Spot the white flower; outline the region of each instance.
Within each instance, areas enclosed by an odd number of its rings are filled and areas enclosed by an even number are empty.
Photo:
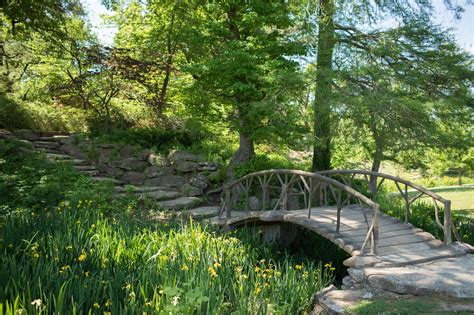
[[[172,302],[171,302],[173,306],[176,306],[179,302],[180,297],[178,296],[177,296],[173,297],[173,298]]]
[[[35,300],[30,304],[37,306],[35,307],[38,307],[42,305],[42,301],[41,299],[37,299]]]

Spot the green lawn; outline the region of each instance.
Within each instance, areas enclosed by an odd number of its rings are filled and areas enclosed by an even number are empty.
[[[433,189],[434,192],[439,195],[446,199],[451,200],[452,204],[452,210],[464,213],[474,218],[474,187],[467,187],[469,188],[460,187],[459,189],[453,188]]]

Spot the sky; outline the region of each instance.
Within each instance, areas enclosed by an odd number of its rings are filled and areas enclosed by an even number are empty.
[[[457,41],[460,46],[474,55],[474,5],[466,6],[463,14],[461,20],[455,20],[452,13],[446,10],[442,0],[433,0],[436,12],[434,18],[434,22],[441,24],[445,27],[453,29]],[[102,44],[112,46],[114,34],[118,31],[112,26],[104,24],[101,19],[101,15],[109,13],[105,7],[100,4],[100,0],[81,0],[88,14],[93,30],[97,35]],[[463,5],[464,1],[457,1]]]

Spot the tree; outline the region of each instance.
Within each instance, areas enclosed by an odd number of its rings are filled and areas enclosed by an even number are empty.
[[[426,20],[429,16],[432,8],[431,4],[421,0],[412,1],[404,0],[395,0],[382,2],[365,0],[361,2],[329,0],[322,0],[315,4],[310,1],[304,8],[315,8],[315,13],[309,15],[309,21],[316,20],[317,36],[317,51],[316,55],[317,69],[315,76],[316,89],[314,103],[314,147],[312,169],[317,170],[330,169],[331,151],[331,108],[334,103],[333,86],[333,79],[336,75],[338,63],[343,64],[351,63],[350,52],[355,49],[359,49],[369,55],[368,47],[360,45],[360,41],[378,35],[374,31],[380,28],[381,21],[391,20],[402,25],[418,19]],[[458,16],[463,9],[453,4],[449,1],[445,1],[448,7]],[[395,43],[400,50],[407,48]]]
[[[291,30],[293,23],[288,5],[284,2],[266,3],[255,1],[248,2],[234,1],[223,1],[200,5],[197,14],[203,29],[197,29],[186,53],[186,57],[190,64],[188,70],[194,78],[194,92],[204,92],[208,97],[206,110],[218,112],[239,135],[239,147],[231,159],[230,169],[239,164],[250,160],[255,154],[254,143],[275,138],[282,134],[289,135],[293,127],[297,126],[294,119],[295,106],[291,106],[288,100],[289,96],[298,91],[302,81],[298,75],[298,64],[289,57],[302,53],[300,44],[290,40]]]
[[[338,112],[351,119],[355,125],[369,131],[371,143],[366,146],[372,157],[371,171],[379,171],[382,158],[397,159],[397,152],[409,150],[415,147],[455,147],[466,144],[466,137],[459,137],[452,131],[469,126],[472,109],[469,105],[473,102],[470,90],[474,76],[471,57],[459,49],[449,34],[426,20],[421,19],[404,26],[387,30],[359,40],[358,44],[364,52],[359,55],[359,64],[353,64],[340,71],[336,85],[339,93],[338,102]],[[372,185],[376,185],[375,178],[372,178]]]

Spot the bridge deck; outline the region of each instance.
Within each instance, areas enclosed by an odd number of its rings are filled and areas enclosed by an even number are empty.
[[[237,225],[254,221],[277,222],[287,222],[296,224],[313,231],[328,239],[353,256],[358,255],[367,233],[368,226],[364,215],[364,211],[370,223],[371,218],[371,209],[366,209],[359,206],[350,205],[341,210],[341,224],[339,233],[336,232],[336,207],[324,207],[312,208],[311,218],[308,218],[308,210],[274,211],[253,211],[243,212],[233,211],[231,219],[218,221],[221,226]],[[461,255],[467,251],[465,247],[447,246],[441,241],[436,239],[433,235],[381,212],[380,218],[378,251],[377,255],[383,261],[395,264],[406,264],[446,257]]]

